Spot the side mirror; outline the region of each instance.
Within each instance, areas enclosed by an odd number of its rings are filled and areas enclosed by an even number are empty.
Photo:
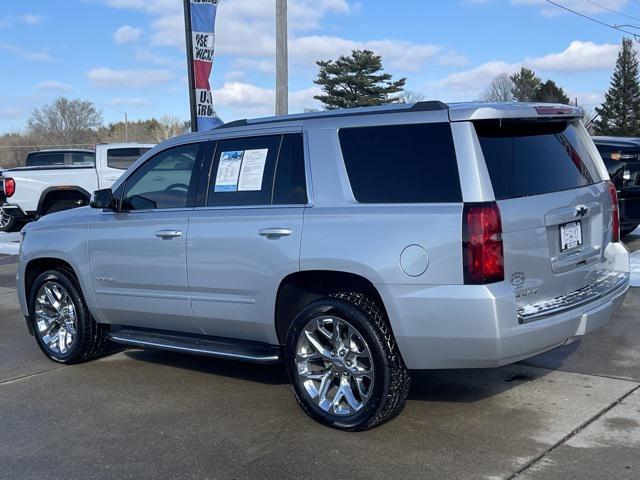
[[[111,210],[115,210],[115,203],[113,193],[111,189],[103,189],[95,192],[92,198],[90,203],[90,207],[96,209]]]

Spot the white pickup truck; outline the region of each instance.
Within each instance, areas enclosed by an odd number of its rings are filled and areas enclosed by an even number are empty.
[[[26,222],[37,219],[44,215],[81,206],[88,205],[92,194],[96,190],[108,188],[122,175],[127,168],[154,145],[126,143],[128,144],[100,144],[95,147],[95,157],[92,151],[53,150],[37,152],[45,155],[49,162],[4,171],[4,204],[0,201],[3,213],[12,217],[18,222]]]

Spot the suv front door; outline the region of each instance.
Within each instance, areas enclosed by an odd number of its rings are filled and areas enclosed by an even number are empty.
[[[193,143],[168,149],[151,158],[129,176],[123,186],[119,209],[115,212],[101,212],[90,228],[89,252],[96,302],[107,322],[114,324],[195,333],[202,333],[194,321],[189,301],[186,266],[186,239],[189,215],[193,209],[199,176],[206,143]]]
[[[187,251],[190,292],[195,319],[206,334],[219,337],[238,338],[273,344],[277,342],[274,325],[275,301],[280,281],[289,274],[299,270],[299,255],[302,232],[304,208],[307,200],[302,132],[292,134],[266,136],[218,141],[214,154],[208,184],[204,183],[203,208],[195,208],[190,220]]]

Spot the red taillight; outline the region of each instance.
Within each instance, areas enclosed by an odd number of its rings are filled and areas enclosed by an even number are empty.
[[[9,178],[4,180],[4,188],[6,197],[11,197],[14,195],[16,188],[15,182],[13,179]]]
[[[501,218],[498,206],[494,203],[485,203],[483,204],[468,204],[464,206],[463,221],[463,248],[464,276],[465,284],[488,284],[504,280],[504,257]]]
[[[620,242],[620,222],[619,207],[617,191],[616,187],[614,183],[608,180],[608,187],[611,200],[612,204],[612,242]]]

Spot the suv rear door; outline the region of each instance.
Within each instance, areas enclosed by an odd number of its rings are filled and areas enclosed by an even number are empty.
[[[611,272],[605,258],[605,249],[612,239],[612,204],[608,184],[597,164],[599,160],[588,135],[578,120],[552,120],[500,119],[478,121],[474,123],[502,217],[506,280],[511,283],[516,293],[518,306],[523,314],[535,314],[534,306],[544,301],[552,301],[589,287]]]

